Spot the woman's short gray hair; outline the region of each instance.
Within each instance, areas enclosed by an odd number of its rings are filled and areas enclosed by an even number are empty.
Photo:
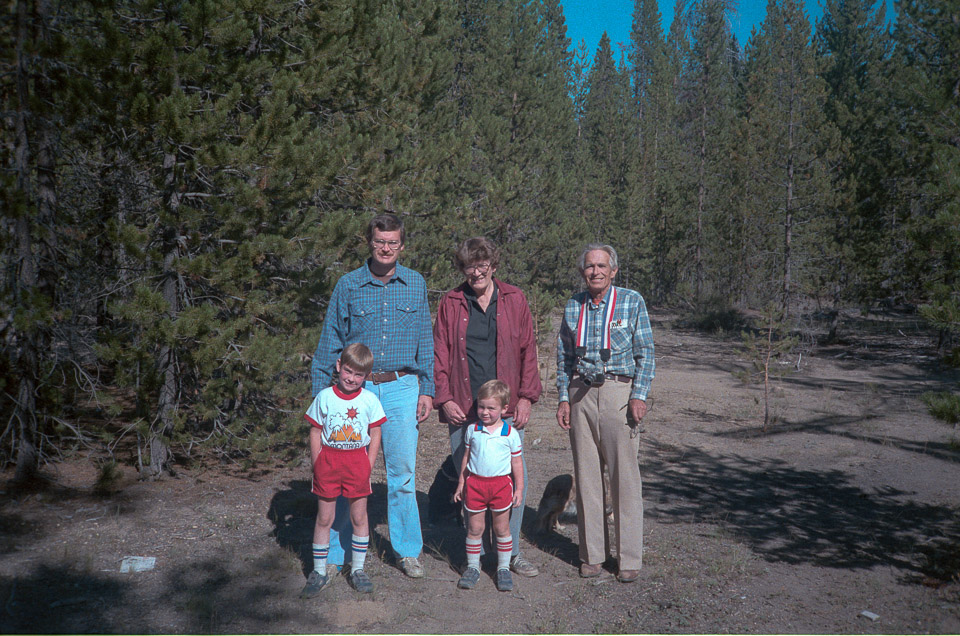
[[[584,248],[579,257],[577,263],[579,271],[584,271],[585,265],[585,259],[587,254],[592,251],[605,251],[609,256],[611,269],[618,269],[618,258],[616,250],[610,245],[595,243],[591,243]]]

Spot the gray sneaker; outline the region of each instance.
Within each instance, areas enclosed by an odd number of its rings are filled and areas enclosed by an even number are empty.
[[[364,570],[360,569],[351,571],[349,580],[355,590],[362,593],[369,594],[375,590],[372,582],[367,574]]]
[[[318,595],[323,588],[329,583],[330,579],[326,574],[321,574],[315,570],[309,574],[307,582],[300,595],[300,599],[305,599],[312,598]]]
[[[503,592],[512,591],[513,585],[512,576],[509,569],[498,569],[497,572],[496,582],[498,590]]]
[[[513,572],[525,577],[536,577],[539,573],[538,568],[533,564],[518,554],[511,559],[510,564],[510,568]]]
[[[420,563],[418,558],[414,557],[404,557],[399,560],[399,564],[403,572],[410,578],[424,578],[424,571],[422,566]]]
[[[477,569],[469,566],[463,573],[458,583],[458,588],[463,589],[471,589],[478,583],[480,576],[480,571]]]

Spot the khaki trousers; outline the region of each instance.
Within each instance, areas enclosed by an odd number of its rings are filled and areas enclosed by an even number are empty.
[[[620,570],[640,570],[642,563],[643,523],[642,486],[638,461],[639,437],[631,439],[626,417],[631,384],[608,380],[601,386],[587,387],[580,379],[573,379],[570,385],[571,424],[570,435],[577,486],[579,553],[582,562],[593,565],[603,563],[610,553],[605,511],[603,469],[607,467],[610,478],[610,499],[613,507],[617,552]]]

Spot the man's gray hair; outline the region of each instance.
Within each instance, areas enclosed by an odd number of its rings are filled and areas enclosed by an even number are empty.
[[[588,252],[595,251],[605,251],[609,256],[611,269],[618,269],[618,258],[616,250],[610,245],[595,243],[591,243],[586,246],[579,256],[577,263],[579,271],[583,271],[585,267],[585,259]]]

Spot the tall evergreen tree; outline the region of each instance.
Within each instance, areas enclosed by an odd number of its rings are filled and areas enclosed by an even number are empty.
[[[725,16],[729,8],[724,0],[702,0],[695,3],[689,15],[690,48],[684,76],[682,101],[684,110],[681,116],[684,136],[689,152],[687,168],[692,176],[696,197],[687,235],[694,302],[699,304],[706,299],[707,293],[717,291],[714,284],[707,290],[707,276],[715,274],[724,259],[714,248],[721,244],[715,240],[718,224],[722,222],[722,211],[732,204],[727,186],[729,180],[725,174],[734,142],[731,135],[735,118],[735,83],[733,61],[734,42]]]
[[[784,318],[791,312],[794,298],[802,290],[811,270],[825,265],[815,260],[814,246],[826,240],[824,213],[831,202],[831,185],[825,171],[836,143],[836,134],[824,117],[826,94],[825,82],[817,74],[817,61],[810,43],[810,27],[798,0],[786,0],[782,2],[769,1],[762,31],[754,34],[747,49],[747,103],[750,133],[757,155],[754,199],[760,207],[767,226],[779,228],[779,238],[767,244],[771,253],[777,256],[767,265],[773,286],[767,290],[768,300],[778,299]]]
[[[435,60],[415,54],[440,44],[437,5],[433,3],[382,3],[347,0],[312,6],[265,3],[191,1],[169,5],[148,1],[132,2],[100,15],[106,56],[99,79],[104,91],[120,97],[103,116],[107,148],[117,148],[138,186],[102,238],[117,244],[139,273],[112,297],[113,336],[100,353],[119,370],[118,379],[138,388],[142,418],[141,433],[148,453],[142,472],[154,478],[170,468],[172,443],[209,439],[227,447],[264,451],[272,435],[300,436],[284,423],[303,395],[303,361],[315,344],[325,299],[341,268],[356,263],[355,241],[371,210],[403,206],[421,195],[413,183],[428,172],[416,157],[425,140],[417,128],[425,101],[443,92],[435,90]]]
[[[15,481],[27,481],[36,474],[41,458],[41,447],[60,420],[63,360],[59,360],[54,336],[62,317],[57,311],[58,275],[57,258],[58,242],[58,122],[64,113],[60,99],[69,83],[61,56],[69,47],[69,26],[57,27],[58,7],[42,0],[17,0],[0,31],[4,48],[2,81],[5,139],[2,149],[3,181],[0,221],[0,259],[5,264],[0,290],[0,406],[7,417],[0,435],[0,458],[16,462]]]
[[[890,78],[895,90],[897,111],[901,121],[902,152],[911,162],[916,185],[905,187],[910,213],[908,223],[914,271],[923,282],[927,303],[923,309],[924,315],[941,330],[941,347],[947,351],[955,344],[953,339],[960,327],[960,179],[957,168],[960,163],[960,52],[960,1],[930,2],[922,0],[905,0],[898,4],[897,43],[897,73]],[[911,176],[902,173],[896,176],[898,187]]]
[[[554,266],[578,231],[565,214],[569,204],[571,188],[564,176],[574,135],[572,105],[568,92],[570,76],[570,57],[562,13],[556,1],[461,3],[460,20],[464,30],[458,41],[456,89],[459,101],[458,129],[471,145],[459,176],[463,203],[454,212],[450,246],[472,234],[487,234],[505,248],[505,254],[524,253],[532,257],[527,267],[513,267],[507,258],[504,273],[526,287],[542,285],[553,292],[568,285],[561,269]]]
[[[828,260],[824,277],[832,282],[831,296],[835,306],[841,302],[840,291],[845,291],[849,299],[870,297],[880,293],[882,282],[891,280],[892,271],[903,267],[904,249],[892,249],[898,223],[890,222],[893,212],[887,192],[886,175],[894,153],[891,145],[896,136],[895,119],[889,115],[891,98],[884,72],[892,45],[886,26],[885,3],[872,0],[828,0],[816,31],[816,40],[829,93],[826,109],[827,117],[840,133],[840,152],[834,178],[837,195],[833,236],[836,241],[836,257]]]
[[[630,168],[628,174],[629,208],[633,217],[633,227],[629,235],[633,239],[625,255],[633,264],[633,273],[641,278],[634,283],[643,289],[653,291],[653,273],[658,268],[653,258],[654,248],[658,240],[660,213],[663,207],[658,200],[658,183],[665,166],[661,155],[668,124],[669,106],[672,94],[666,56],[666,45],[660,25],[660,14],[655,0],[636,0],[634,8],[629,59],[633,91],[631,107],[636,145],[630,155]]]
[[[629,208],[628,176],[631,158],[635,151],[630,108],[629,76],[626,68],[619,68],[614,60],[609,37],[604,33],[601,37],[588,77],[582,124],[582,139],[589,156],[589,170],[585,176],[589,190],[589,197],[586,211],[592,226],[590,231],[595,239],[618,244],[626,237],[633,220]]]

